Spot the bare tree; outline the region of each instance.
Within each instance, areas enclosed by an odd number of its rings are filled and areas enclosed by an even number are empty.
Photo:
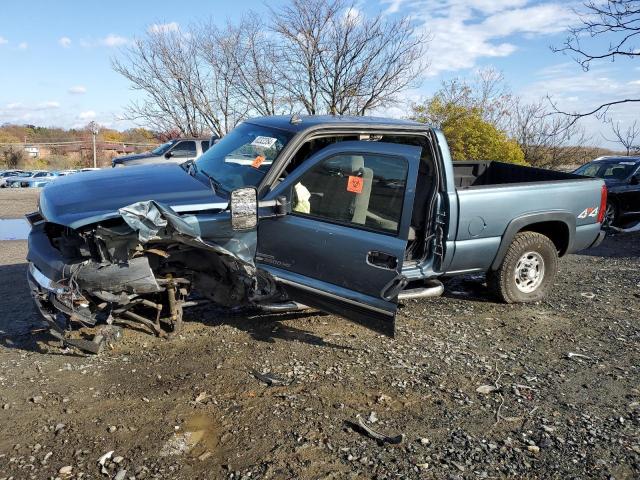
[[[640,151],[640,133],[640,129],[635,121],[625,129],[622,128],[619,122],[614,123],[611,119],[610,121],[611,131],[615,137],[614,139],[609,139],[603,136],[606,140],[620,144],[625,149],[627,157],[639,151]]]
[[[613,62],[619,58],[637,58],[640,54],[640,50],[635,42],[640,34],[640,0],[590,0],[584,3],[584,10],[579,13],[579,22],[577,26],[570,29],[568,37],[562,47],[552,49],[556,51],[572,55],[585,71],[590,69],[592,62],[607,59]],[[554,110],[571,118],[571,125],[583,117],[595,114],[601,118],[605,116],[611,107],[617,105],[640,102],[640,98],[624,98],[601,104],[587,111],[581,112],[568,112],[560,110],[553,101]],[[600,39],[600,42],[589,42],[594,39]]]
[[[362,115],[374,108],[387,105],[401,92],[414,84],[424,67],[425,38],[415,33],[409,19],[389,20],[380,15],[371,18],[359,13],[347,0],[292,0],[263,20],[255,13],[246,16],[237,24],[229,23],[223,28],[215,27],[211,22],[179,31],[149,31],[113,61],[113,68],[131,82],[133,89],[145,92],[143,99],[129,105],[127,112],[129,118],[164,131],[176,128],[184,135],[198,136],[207,130],[223,135],[248,116],[284,114],[302,110],[310,114],[326,113]]]
[[[291,113],[293,107],[291,101],[279,87],[279,81],[281,77],[280,69],[277,60],[277,46],[274,39],[269,35],[266,25],[255,15],[247,15],[241,19],[239,25],[227,24],[226,36],[235,47],[228,49],[226,56],[234,64],[237,71],[235,89],[241,102],[245,104],[252,115],[271,115]]]
[[[222,31],[209,22],[195,29],[194,40],[199,58],[202,62],[201,70],[206,71],[203,75],[208,94],[204,95],[202,101],[206,103],[207,110],[219,112],[215,117],[213,132],[222,137],[246,116],[248,108],[244,105],[239,104],[235,90],[239,75],[235,51],[238,47],[238,32],[229,28]]]
[[[360,13],[355,7],[344,0],[293,0],[291,4],[272,11],[273,30],[279,37],[277,47],[281,87],[293,101],[299,103],[308,114],[326,113],[362,115],[373,108],[387,105],[395,99],[397,94],[413,85],[426,66],[422,61],[427,39],[415,32],[408,19],[389,20],[380,15],[370,18]]]
[[[553,167],[583,163],[585,154],[589,156],[590,150],[584,146],[591,140],[586,136],[584,129],[576,124],[568,117],[556,115],[549,115],[548,108],[543,100],[532,103],[525,103],[518,101],[514,104],[512,124],[510,131],[520,146],[528,163],[538,166]]]
[[[146,95],[145,99],[131,104],[127,111],[129,118],[142,121],[160,130],[169,130],[175,126],[185,135],[198,136],[206,129],[217,129],[218,121],[206,101],[209,91],[205,76],[199,67],[197,49],[189,37],[180,32],[149,32],[146,37],[137,40],[123,52],[123,58],[112,60],[113,69],[131,81],[133,90],[143,91]]]

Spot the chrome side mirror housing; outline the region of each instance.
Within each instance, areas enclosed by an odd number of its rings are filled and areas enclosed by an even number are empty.
[[[232,226],[233,230],[250,230],[256,228],[258,221],[258,212],[257,189],[254,187],[244,187],[233,190],[230,195],[230,206]]]

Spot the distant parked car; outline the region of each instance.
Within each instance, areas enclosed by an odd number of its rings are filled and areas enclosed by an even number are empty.
[[[11,170],[4,170],[0,171],[0,178],[10,177],[11,176],[15,176],[24,172],[21,170],[13,169]]]
[[[46,183],[54,179],[56,176],[54,172],[46,171],[33,171],[30,176],[22,177],[11,177],[7,178],[6,183],[6,187],[17,188],[35,186],[42,187]],[[34,182],[34,185],[31,185],[31,182]]]
[[[172,140],[157,147],[149,152],[116,157],[112,161],[112,167],[118,167],[136,165],[159,163],[182,163],[188,160],[195,160],[210,148],[210,139],[185,138]]]
[[[628,157],[614,157],[608,156],[598,158],[576,169],[573,173],[590,177],[596,177],[604,179],[608,192],[608,198],[603,227],[619,226],[630,221],[640,219],[640,156]]]
[[[9,187],[13,180],[32,176],[33,172],[27,171],[14,171],[10,173],[1,177],[0,178],[0,188],[5,188]]]
[[[18,182],[13,182],[12,187],[29,188],[41,188],[61,177],[68,175],[66,171],[60,172],[47,172],[47,175],[40,175],[40,171],[37,176],[25,178]]]

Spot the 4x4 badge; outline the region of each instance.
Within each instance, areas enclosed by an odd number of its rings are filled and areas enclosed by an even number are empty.
[[[577,218],[582,219],[589,217],[597,217],[598,211],[598,207],[593,208],[589,207],[591,208],[587,208],[580,213],[577,217]]]

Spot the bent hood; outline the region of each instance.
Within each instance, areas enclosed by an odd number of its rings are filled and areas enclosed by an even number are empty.
[[[40,207],[42,214],[47,221],[70,227],[74,229],[103,220],[120,216],[118,210],[133,203],[152,200],[168,206],[177,212],[189,212],[215,209],[219,210],[227,208],[228,200],[213,194],[211,188],[190,175],[177,164],[147,165],[118,169],[106,169],[98,171],[84,172],[60,178],[45,187],[40,195]]]

